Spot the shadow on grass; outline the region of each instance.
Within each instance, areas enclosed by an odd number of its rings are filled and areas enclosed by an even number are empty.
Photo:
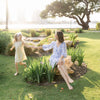
[[[77,80],[72,84],[74,88],[72,91],[68,90],[68,89],[65,83],[59,84],[58,83],[56,88],[54,85],[48,86],[36,86],[34,90],[32,86],[28,87],[27,87],[29,91],[28,91],[24,93],[24,89],[21,94],[20,92],[18,98],[18,100],[86,100],[86,99],[83,93],[81,92],[83,92],[85,88],[89,88],[89,89],[97,87],[100,88],[100,84],[98,80],[100,80],[100,73],[95,72],[92,70],[88,69],[88,73],[79,79]],[[61,91],[62,86],[65,89]],[[92,98],[92,93],[91,96]],[[89,90],[88,91],[89,93]],[[94,92],[95,94],[95,91]]]
[[[100,39],[100,32],[85,32],[87,33],[82,33],[78,34],[80,38],[84,38],[93,39]]]

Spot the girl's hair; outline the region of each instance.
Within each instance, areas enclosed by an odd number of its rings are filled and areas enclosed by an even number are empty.
[[[60,43],[64,42],[64,39],[63,32],[59,31],[57,31],[57,34],[59,42],[62,42]]]
[[[17,33],[15,35],[15,41],[18,41],[18,37],[21,35],[22,36],[21,32]]]

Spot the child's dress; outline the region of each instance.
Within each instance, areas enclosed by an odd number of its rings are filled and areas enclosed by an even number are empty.
[[[57,47],[56,41],[54,41],[48,45],[43,45],[43,50],[47,51],[48,50],[53,49],[53,53],[50,58],[50,64],[52,67],[53,69],[56,63],[57,64],[61,56],[67,57],[67,53],[66,44],[65,42],[61,43],[59,47]],[[64,63],[64,58],[63,61]]]
[[[24,44],[23,46],[22,41],[19,41],[14,43],[15,49],[15,62],[17,62],[18,63],[23,61],[27,59],[24,49]]]

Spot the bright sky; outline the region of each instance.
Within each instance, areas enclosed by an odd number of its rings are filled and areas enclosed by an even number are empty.
[[[10,20],[15,21],[16,21],[18,16],[20,16],[20,20],[23,20],[24,18],[28,21],[31,21],[32,20],[32,16],[36,16],[34,14],[38,13],[38,11],[43,11],[41,10],[45,9],[46,5],[52,2],[53,1],[55,0],[8,0],[9,14]],[[6,9],[4,8],[6,8],[5,4],[6,0],[0,0],[0,20],[5,20]],[[99,14],[95,14],[91,16],[91,20],[96,21],[100,21],[100,12]],[[56,21],[61,20],[65,20],[69,18],[57,18]],[[21,17],[22,15],[22,19]]]

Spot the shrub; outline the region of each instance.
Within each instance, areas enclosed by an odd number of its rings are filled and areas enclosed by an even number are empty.
[[[100,30],[100,23],[97,23],[96,26],[96,30]]]
[[[24,29],[22,29],[21,32],[28,33],[30,33],[30,30]]]
[[[76,28],[75,33],[83,33],[83,30],[81,29],[77,29]]]
[[[22,31],[22,35],[26,37],[30,37],[30,34],[23,32]]]
[[[77,35],[75,33],[71,33],[69,36],[69,39],[74,43],[72,45],[74,46],[76,42]]]
[[[29,48],[25,47],[25,52],[27,56],[29,56],[33,54],[33,51],[31,47]]]
[[[32,37],[38,37],[40,34],[34,30],[30,30],[31,36]]]
[[[15,54],[15,47],[11,52],[10,49],[12,47],[13,43],[11,43],[13,42],[9,43],[7,47],[6,46],[5,55],[14,56]]]
[[[28,59],[27,63],[28,61],[27,65],[29,66],[25,69],[23,74],[24,78],[28,81],[39,83],[46,81],[50,82],[51,83],[53,81],[55,74],[54,68],[53,70],[52,68],[49,64],[45,58],[39,58],[39,60],[33,61],[32,59]]]
[[[79,64],[80,67],[82,63],[84,58],[84,51],[80,48],[78,48],[77,51],[77,60]]]
[[[74,48],[69,49],[68,51],[68,55],[71,55],[71,58],[72,62],[78,61],[80,67],[81,63],[82,64],[84,57],[84,52],[81,48],[77,47],[77,48],[74,49]]]
[[[63,29],[61,29],[61,32],[65,32],[65,30]]]
[[[4,54],[7,46],[12,40],[12,39],[11,35],[6,32],[0,32],[0,53],[3,54]]]
[[[5,55],[14,56],[15,54],[15,50],[14,48],[11,52],[10,49],[12,47],[13,43],[12,42],[8,44],[5,51]],[[27,56],[31,56],[33,54],[33,50],[30,46],[30,48],[25,47],[25,52]]]
[[[47,30],[45,31],[47,32],[45,32],[47,36],[51,35],[51,30],[49,29]]]

